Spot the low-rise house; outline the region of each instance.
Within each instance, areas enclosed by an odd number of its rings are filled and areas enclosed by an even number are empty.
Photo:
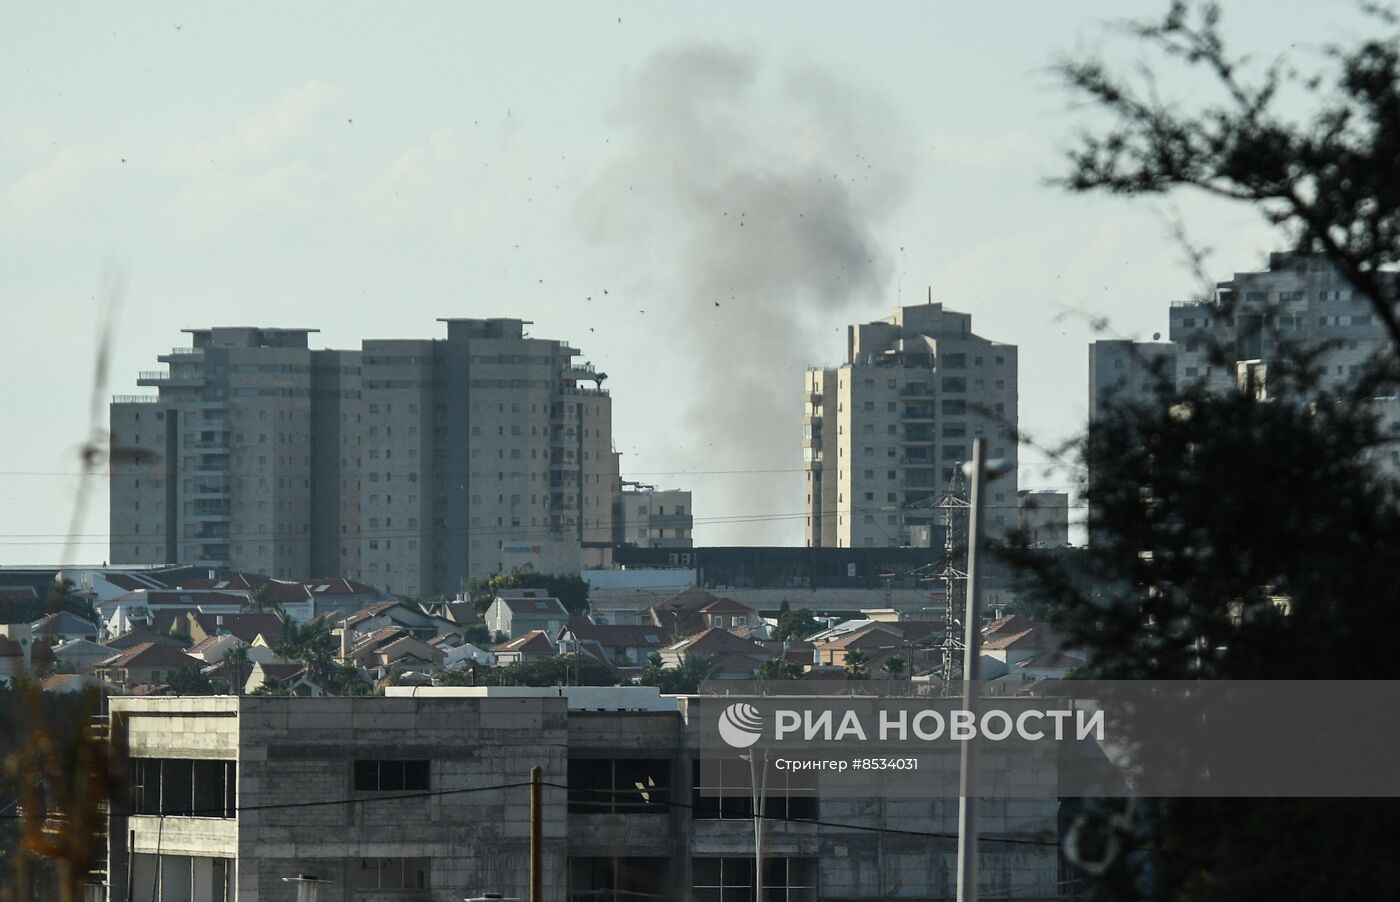
[[[991,678],[991,682],[1011,684],[1017,687],[1046,680],[1063,680],[1073,671],[1084,666],[1086,662],[1080,657],[1061,651],[1043,651],[1031,657],[1010,665],[1006,672],[997,677]]]
[[[56,669],[61,672],[72,673],[86,673],[99,663],[120,654],[118,649],[85,639],[72,639],[53,646]]]
[[[643,619],[660,628],[670,637],[689,636],[709,628],[734,629],[760,622],[756,610],[731,599],[717,596],[699,587],[690,587],[647,610]]]
[[[342,617],[373,604],[392,600],[390,596],[373,586],[345,578],[313,578],[302,582],[307,591],[313,606],[312,616],[331,619]]]
[[[67,611],[60,611],[45,616],[29,624],[32,635],[40,637],[51,644],[72,639],[85,639],[95,642],[99,640],[100,628],[97,623]]]
[[[890,658],[898,658],[904,662],[900,675],[907,676],[928,668],[936,661],[941,661],[941,650],[923,624],[916,625],[906,633],[921,637],[916,642],[906,638],[905,624],[892,622],[873,621],[860,628],[812,643],[817,664],[842,667],[848,664],[848,655],[855,651],[864,656],[867,675],[878,680],[891,676],[882,666]],[[938,634],[941,642],[941,627]]]
[[[679,668],[686,660],[699,658],[708,661],[712,667],[710,677],[717,679],[750,679],[759,667],[770,658],[769,651],[757,642],[741,638],[719,627],[711,627],[662,649],[659,654],[664,667]]]
[[[419,605],[425,613],[437,619],[453,624],[459,628],[466,629],[484,624],[483,616],[470,601],[458,598],[450,601],[430,602],[424,602]]]
[[[349,651],[348,662],[363,668],[376,678],[380,678],[394,668],[404,669],[434,668],[441,667],[446,655],[443,650],[410,634],[400,627],[385,627],[362,637]]]
[[[649,625],[623,625],[597,624],[586,618],[574,617],[555,635],[560,654],[577,653],[589,655],[605,663],[621,667],[641,667],[651,653],[663,648],[663,636],[660,628]]]
[[[552,597],[544,589],[509,589],[500,591],[486,611],[485,622],[493,636],[503,635],[509,638],[517,638],[530,632],[542,631],[553,637],[568,622],[569,613],[560,600]]]
[[[456,632],[437,636],[428,643],[444,652],[443,667],[450,669],[469,662],[489,666],[494,664],[494,656],[488,651],[472,643],[467,642]]]
[[[88,674],[70,673],[58,673],[45,677],[39,681],[43,692],[58,695],[72,694],[84,692],[90,689],[94,689],[105,695],[119,692],[119,687]]]
[[[244,686],[244,693],[251,695],[265,688],[292,696],[318,698],[331,694],[307,673],[305,665],[300,662],[270,663],[257,662],[252,665],[251,671]]]
[[[203,663],[180,650],[164,645],[147,642],[125,651],[97,665],[93,670],[93,674],[100,679],[125,687],[133,687],[140,684],[162,684],[176,671],[186,667],[196,667]]]
[[[283,636],[284,621],[273,613],[253,612],[230,614],[211,614],[186,612],[180,620],[176,621],[173,631],[198,643],[212,636],[227,635],[235,636],[246,644],[251,644],[261,635],[269,645],[275,643]]]
[[[1011,615],[992,621],[982,629],[982,645],[981,668],[984,679],[992,680],[1016,671],[1017,666],[1044,653],[1061,651],[1061,640],[1049,625],[1031,620],[1020,615]]]
[[[97,610],[103,620],[104,638],[118,637],[140,626],[155,626],[162,621],[172,621],[177,616],[189,612],[234,614],[240,612],[247,603],[246,593],[211,590],[138,590],[97,604]]]
[[[542,630],[536,630],[492,647],[491,650],[499,666],[517,663],[524,663],[556,655],[557,651],[548,633]]]
[[[339,629],[349,628],[353,635],[367,635],[386,628],[395,628],[424,641],[431,639],[441,632],[443,626],[452,626],[429,615],[415,606],[395,601],[370,605],[355,612],[334,624]]]

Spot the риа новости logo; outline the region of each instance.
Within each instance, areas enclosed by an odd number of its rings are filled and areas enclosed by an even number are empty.
[[[730,746],[736,748],[748,748],[758,741],[762,734],[763,722],[761,712],[751,704],[741,702],[732,704],[725,708],[718,718],[718,730],[722,739]]]

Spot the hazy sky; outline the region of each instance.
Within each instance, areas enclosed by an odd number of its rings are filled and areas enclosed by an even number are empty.
[[[1110,315],[1115,334],[1145,337],[1166,327],[1166,304],[1194,289],[1160,218],[1161,205],[1069,196],[1045,184],[1082,117],[1047,70],[1055,56],[1102,50],[1131,59],[1101,28],[1110,17],[1159,11],[1163,4],[1067,2],[819,4],[801,3],[87,4],[0,4],[0,377],[4,390],[0,471],[0,563],[58,562],[75,492],[94,364],[96,299],[105,264],[126,274],[108,394],[137,392],[135,377],[193,326],[258,325],[320,328],[316,346],[356,347],[363,337],[442,337],[438,316],[521,316],[537,336],[570,340],[609,375],[624,476],[694,490],[698,543],[801,543],[801,367],[840,361],[846,323],[884,317],[896,303],[933,298],[973,314],[976,332],[1020,346],[1020,424],[1038,438],[1058,442],[1085,425],[1088,325],[1083,313]],[[1241,46],[1268,56],[1295,43],[1306,62],[1323,40],[1352,38],[1365,26],[1341,3],[1230,2],[1225,25]],[[1250,213],[1183,196],[1176,202],[1194,237],[1213,246],[1212,275],[1257,267],[1275,240]],[[95,485],[78,560],[106,559],[106,484]],[[1059,487],[1070,477],[1025,466],[1021,487]],[[1196,85],[1167,77],[1163,89],[1184,96]]]

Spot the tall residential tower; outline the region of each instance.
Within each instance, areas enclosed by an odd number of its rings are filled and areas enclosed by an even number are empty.
[[[850,326],[845,364],[836,368],[809,369],[806,376],[804,441],[807,490],[806,541],[809,546],[846,547],[924,545],[937,531],[938,505],[978,436],[987,440],[988,458],[1017,459],[1017,347],[977,336],[971,330],[971,315],[945,309],[941,303],[899,307],[889,320]],[[989,525],[1009,525],[1019,519],[1015,480],[1006,478],[990,488]]]
[[[365,340],[360,350],[309,350],[307,330],[228,328],[191,330],[192,346],[160,356],[169,370],[141,374],[139,384],[158,388],[157,396],[116,397],[110,411],[114,445],[137,450],[113,462],[111,482],[111,555],[114,563],[191,563],[243,569],[291,578],[343,575],[409,595],[456,591],[464,580],[523,565],[550,571],[577,570],[580,544],[612,541],[613,496],[619,481],[611,434],[611,399],[600,383],[606,376],[575,360],[580,352],[562,341],[528,337],[521,319],[446,319],[447,339]]]

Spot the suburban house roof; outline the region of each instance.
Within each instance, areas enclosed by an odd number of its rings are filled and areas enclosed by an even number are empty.
[[[100,628],[93,622],[68,611],[61,611],[54,613],[48,614],[30,624],[31,630],[36,634],[47,632],[55,634],[79,634],[96,633]]]
[[[105,651],[107,657],[117,654],[119,649],[82,638],[76,638],[61,642],[53,647],[56,656],[67,656],[76,654],[83,655],[94,655]]]
[[[546,632],[539,630],[533,630],[507,642],[492,646],[491,650],[495,652],[551,652],[555,649]]]
[[[103,578],[110,584],[128,591],[134,591],[142,589],[154,589],[167,588],[166,584],[149,576],[126,573],[103,572]]]
[[[1052,650],[1058,647],[1059,643],[1058,639],[1051,629],[1044,624],[1032,624],[1025,628],[1012,632],[1004,631],[989,637],[984,637],[982,648],[989,650],[1026,649],[1041,649]]]
[[[727,597],[719,597],[701,607],[700,611],[707,614],[728,613],[739,613],[750,614],[755,613],[754,609]]]
[[[206,635],[213,636],[222,633],[228,633],[250,643],[260,635],[270,642],[276,642],[283,635],[284,623],[277,615],[270,613],[251,612],[234,614],[196,614],[192,616]]]
[[[121,650],[132,648],[143,643],[151,642],[179,649],[187,648],[188,640],[170,636],[151,628],[138,628],[112,639],[104,640],[103,644],[114,649]]]
[[[145,642],[102,662],[100,666],[104,668],[167,667],[194,666],[197,662],[182,651],[173,647],[152,642]]]
[[[392,664],[405,658],[411,656],[434,663],[441,661],[445,655],[443,651],[415,637],[404,635],[385,644],[375,649],[373,653],[382,659],[387,664]]]
[[[335,622],[340,625],[353,627],[357,624],[382,616],[388,615],[393,620],[392,613],[395,609],[400,609],[410,615],[415,621],[423,619],[432,619],[422,611],[398,601],[390,601],[369,605],[348,615],[341,620]]]
[[[897,647],[906,643],[903,632],[892,628],[896,624],[879,622],[873,622],[856,630],[838,635],[814,644],[822,650],[856,648],[886,648]]]
[[[768,651],[756,642],[738,637],[718,627],[711,627],[668,646],[667,650],[689,654],[721,655],[736,654],[760,658],[769,657]]]
[[[754,614],[755,610],[730,599],[718,597],[700,587],[690,587],[649,608],[647,613],[656,625],[671,635],[691,635],[706,628],[705,614]]]
[[[512,615],[562,616],[568,617],[567,610],[559,599],[547,596],[539,596],[517,597],[498,594],[495,600],[500,601],[511,611]]]
[[[212,590],[136,590],[99,603],[97,607],[105,609],[118,607],[124,604],[140,603],[149,606],[160,606],[175,607],[182,606],[195,607],[201,605],[234,605],[241,606],[249,601],[245,594]]]
[[[1083,660],[1057,651],[1047,650],[1041,652],[1026,660],[1017,662],[1016,667],[1028,669],[1071,669],[1086,664]]]
[[[265,663],[255,662],[253,668],[260,668],[264,676],[281,681],[285,681],[305,671],[305,664],[301,662],[275,663]]]
[[[659,647],[664,643],[661,631],[658,627],[647,625],[596,624],[586,618],[574,617],[560,631],[561,635],[566,631],[579,641],[595,641],[606,647]]]
[[[333,578],[319,578],[308,580],[301,583],[314,595],[365,595],[376,596],[380,594],[374,587],[366,584],[340,577]]]

